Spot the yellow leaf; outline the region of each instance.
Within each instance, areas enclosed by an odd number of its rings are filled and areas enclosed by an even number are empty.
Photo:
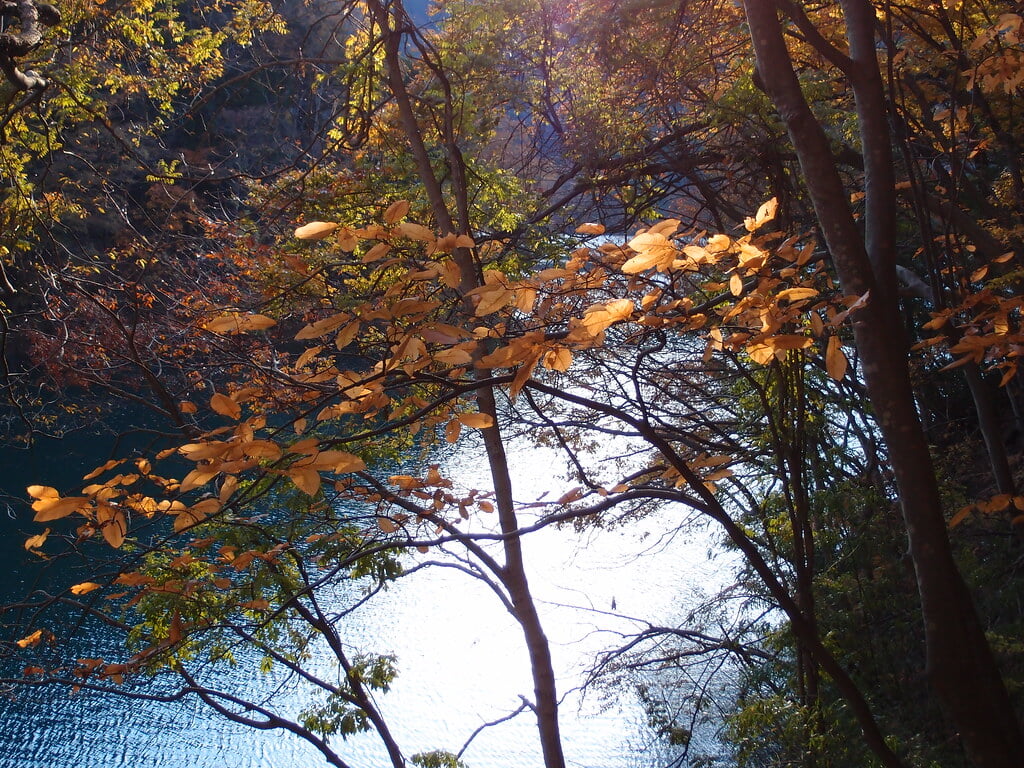
[[[302,226],[295,230],[294,236],[299,239],[303,239],[316,240],[325,238],[336,230],[339,225],[334,223],[315,221]]]
[[[647,229],[646,234],[659,234],[667,237],[676,233],[681,223],[680,219],[665,219],[656,223]]]
[[[237,421],[241,416],[241,409],[238,403],[226,395],[220,393],[216,393],[211,397],[210,406],[213,411],[219,414]]]
[[[42,547],[51,531],[51,528],[46,528],[43,533],[30,537],[25,541],[24,546],[25,550],[30,550]]]
[[[838,336],[833,335],[829,339],[826,352],[826,369],[830,377],[837,381],[841,381],[845,377],[847,369],[848,362],[841,348],[840,341]]]
[[[83,477],[84,480],[94,479],[104,472],[117,466],[124,462],[122,460],[113,459],[108,461]],[[44,488],[41,486],[32,486],[36,488]]]
[[[458,416],[458,420],[465,426],[473,428],[482,429],[491,427],[494,423],[493,419],[490,415],[478,412],[472,413],[463,413]]]
[[[629,242],[629,246],[632,250],[636,251],[638,255],[627,260],[620,269],[624,274],[635,274],[656,267],[659,271],[663,271],[672,265],[678,253],[677,249],[663,234],[647,232],[636,236]]]
[[[730,279],[729,287],[732,294],[737,297],[741,295],[743,290],[743,281],[738,273],[733,273]]]
[[[71,594],[80,595],[86,594],[100,588],[102,586],[94,582],[83,582],[70,587]]]
[[[384,222],[390,226],[394,224],[400,219],[406,216],[410,208],[409,201],[401,200],[395,202],[388,206],[383,215]]]

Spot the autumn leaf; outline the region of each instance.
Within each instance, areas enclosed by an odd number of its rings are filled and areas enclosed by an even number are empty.
[[[243,314],[231,313],[219,317],[206,323],[203,327],[207,330],[216,333],[230,335],[269,328],[276,325],[277,320],[261,314]]]
[[[499,285],[493,286],[488,286],[486,290],[480,293],[479,302],[474,311],[475,316],[480,317],[496,312],[515,300],[514,292]]]
[[[579,234],[592,235],[601,235],[605,233],[606,229],[604,225],[596,223],[583,223],[576,228],[575,232]]]
[[[90,500],[86,497],[78,496],[60,498],[50,497],[40,498],[32,504],[32,508],[36,513],[33,519],[36,522],[46,522],[60,519],[87,507]]]
[[[408,214],[410,207],[410,202],[403,200],[391,203],[383,214],[383,219],[386,224],[391,225],[395,224],[398,220],[404,217]]]
[[[544,366],[549,369],[563,372],[568,371],[571,366],[572,360],[572,352],[567,348],[562,347],[557,349],[550,350],[544,354],[543,361]]]
[[[97,589],[102,588],[100,584],[93,582],[82,582],[71,587],[70,590],[74,595],[84,595]]]
[[[761,206],[753,218],[747,217],[745,220],[746,229],[750,232],[756,231],[760,227],[774,219],[778,208],[778,202],[777,198],[772,198]]]
[[[332,332],[351,320],[352,316],[346,312],[328,317],[307,325],[296,334],[295,340],[301,340],[317,338]]]
[[[464,413],[459,415],[458,420],[465,426],[480,429],[484,429],[493,426],[494,420],[490,415],[478,412],[472,413]]]
[[[409,239],[424,242],[433,242],[435,239],[435,234],[433,230],[418,224],[411,222],[403,222],[396,227],[397,233]]]
[[[101,533],[108,544],[115,549],[120,547],[124,542],[127,531],[127,523],[124,513],[119,509],[106,505],[101,504],[97,510],[97,521],[100,526]]]
[[[184,477],[178,490],[182,493],[195,489],[204,485],[220,473],[219,464],[211,465],[207,464],[198,466]]]
[[[24,548],[27,550],[37,549],[42,547],[51,531],[51,528],[46,528],[42,533],[28,538],[24,544]]]
[[[385,533],[389,534],[397,531],[397,527],[391,519],[379,515],[376,519],[378,527]]]
[[[321,486],[321,478],[318,471],[312,468],[297,467],[292,467],[287,470],[286,474],[295,486],[310,496],[316,495]]]
[[[826,369],[830,377],[837,381],[841,381],[845,377],[847,369],[848,362],[842,350],[838,336],[833,335],[829,339],[826,352]]]
[[[380,242],[369,249],[362,257],[362,263],[367,264],[375,262],[387,256],[391,249],[391,244],[384,242]]]
[[[213,411],[236,421],[240,419],[241,415],[241,409],[238,403],[228,396],[221,393],[216,393],[211,397],[210,406]]]
[[[39,644],[43,637],[43,630],[36,630],[27,636],[17,641],[16,644],[23,649]]]
[[[297,239],[316,240],[322,239],[328,236],[340,226],[336,223],[315,221],[299,227],[295,230],[294,235]]]

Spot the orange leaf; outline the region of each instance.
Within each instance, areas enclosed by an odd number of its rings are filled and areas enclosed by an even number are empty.
[[[37,645],[42,639],[43,635],[42,630],[36,630],[36,631],[21,639],[16,642],[19,647],[24,649],[28,647]]]
[[[213,411],[219,414],[237,421],[241,416],[241,409],[238,403],[226,395],[220,393],[216,393],[211,397],[210,406]]]
[[[396,229],[399,234],[410,239],[425,242],[433,242],[435,239],[435,233],[430,229],[421,225],[411,222],[402,222]]]
[[[826,352],[826,369],[830,377],[837,381],[841,381],[845,376],[847,370],[848,362],[842,350],[838,336],[833,335],[829,339]]]
[[[507,305],[515,299],[515,292],[500,286],[496,285],[481,293],[479,301],[474,311],[475,316],[480,317],[490,314],[499,310]]]
[[[32,485],[27,488],[28,495],[35,499],[46,500],[59,498],[59,492],[54,488],[48,486]],[[91,479],[96,476],[91,473],[91,477],[87,475],[85,479]],[[105,471],[101,469],[100,472]]]
[[[303,491],[308,495],[313,496],[319,491],[321,484],[321,478],[318,471],[314,469],[301,467],[297,468],[293,468],[288,469],[287,474],[296,487]]]
[[[204,325],[205,329],[212,332],[230,335],[257,330],[263,330],[276,325],[276,320],[261,314],[246,314],[230,313],[210,321]]]
[[[494,420],[490,415],[478,412],[472,413],[463,413],[458,416],[459,422],[468,427],[480,429],[488,428],[494,425]]]
[[[457,442],[461,431],[462,423],[457,419],[453,419],[446,424],[445,433],[445,438],[447,442],[453,444]]]
[[[409,201],[401,200],[391,203],[383,214],[383,219],[386,224],[391,225],[395,224],[398,220],[404,217],[408,214],[410,207]]]
[[[381,242],[375,245],[366,252],[362,258],[362,263],[366,264],[374,262],[384,258],[390,252],[391,246],[389,243]]]
[[[90,500],[86,497],[65,497],[63,498],[46,498],[40,499],[33,503],[32,508],[37,512],[33,518],[35,522],[47,522],[65,517],[88,506]]]
[[[299,239],[303,239],[316,240],[325,238],[336,230],[339,225],[334,223],[315,221],[302,226],[295,230],[294,236]]]
[[[100,588],[102,586],[94,582],[83,582],[70,587],[71,594],[80,595],[86,594]]]
[[[601,235],[605,233],[606,229],[604,225],[596,223],[585,223],[580,225],[576,228],[575,232],[579,234],[594,235]]]
[[[969,505],[961,508],[949,521],[949,528],[954,528],[970,515],[975,509],[974,505]]]
[[[30,537],[25,542],[23,547],[27,550],[35,549],[42,547],[51,531],[51,528],[46,528],[43,533]]]
[[[101,527],[101,533],[109,545],[114,548],[119,548],[125,540],[127,525],[124,513],[120,510],[106,505],[101,505],[97,510],[97,520]]]
[[[183,493],[196,488],[203,486],[213,478],[220,473],[220,463],[213,465],[202,465],[198,466],[187,475],[185,477],[180,484],[179,491]]]
[[[347,313],[341,313],[315,322],[308,325],[301,329],[295,336],[295,340],[313,339],[327,334],[339,328],[350,320],[352,316]]]

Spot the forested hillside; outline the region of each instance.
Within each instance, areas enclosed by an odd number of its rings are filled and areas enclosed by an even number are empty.
[[[532,671],[519,717],[535,719],[545,768],[576,764],[559,731],[560,690],[528,563],[531,534],[549,527],[629,530],[663,510],[678,510],[680,536],[706,524],[739,565],[725,588],[671,626],[655,618],[594,660],[588,686],[638,696],[681,765],[1019,767],[1024,756],[1024,495],[1021,491],[1024,393],[1017,372],[1022,308],[1024,9],[1014,3],[761,0],[450,0],[424,9],[393,0],[69,0],[0,0],[0,423],[9,449],[114,424],[147,447],[84,467],[81,486],[56,488],[32,476],[9,502],[26,531],[25,556],[86,569],[90,576],[26,595],[1,613],[5,687],[84,688],[143,698],[156,678],[236,723],[298,734],[334,766],[360,765],[345,754],[348,734],[375,732],[392,765],[461,766],[457,744],[410,756],[380,705],[402,665],[385,654],[354,654],[338,622],[365,599],[339,608],[338,585],[357,584],[366,598],[438,561],[483,581],[520,627]],[[241,676],[286,670],[310,690],[301,714],[203,684],[208,667],[230,666],[245,648],[264,660]],[[509,447],[526,439],[557,453],[563,493],[543,496],[510,470]],[[117,657],[80,658],[65,640],[93,621],[124,637]],[[460,445],[485,457],[488,478],[463,477],[439,458]],[[326,656],[335,675],[312,671]]]

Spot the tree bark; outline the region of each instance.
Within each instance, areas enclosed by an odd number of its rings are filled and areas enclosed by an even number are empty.
[[[776,5],[770,0],[744,0],[760,76],[789,132],[815,212],[845,294],[871,295],[866,307],[850,315],[869,395],[895,476],[917,582],[925,628],[928,674],[943,707],[960,736],[970,760],[980,768],[1020,768],[1024,740],[968,590],[953,559],[932,462],[916,412],[896,298],[894,241],[891,235],[891,211],[895,209],[889,133],[874,46],[874,8],[865,0],[844,0],[843,6],[855,75],[849,78],[855,95],[865,161],[866,231],[863,236],[856,225],[827,139],[804,98],[785,43]]]
[[[537,721],[545,768],[566,768],[559,727],[557,689],[549,645],[533,600],[523,558],[519,525],[493,388],[483,385],[476,394],[479,411],[492,417],[492,425],[482,430],[494,490],[505,560],[503,567],[495,574],[509,594],[516,618],[522,629],[530,659],[535,698],[533,706]],[[389,88],[397,104],[402,127],[415,159],[420,180],[424,185],[438,226],[445,232],[469,234],[468,210],[465,167],[449,120],[445,134],[445,148],[454,183],[463,187],[455,191],[460,222],[456,222],[445,199],[441,183],[434,170],[405,85],[399,50],[405,13],[399,2],[389,6],[377,0],[368,0],[367,6],[381,30],[384,49],[384,66]],[[459,290],[463,297],[463,306],[469,317],[474,315],[474,306],[466,294],[481,284],[474,258],[468,249],[458,248],[453,256],[461,275]]]

